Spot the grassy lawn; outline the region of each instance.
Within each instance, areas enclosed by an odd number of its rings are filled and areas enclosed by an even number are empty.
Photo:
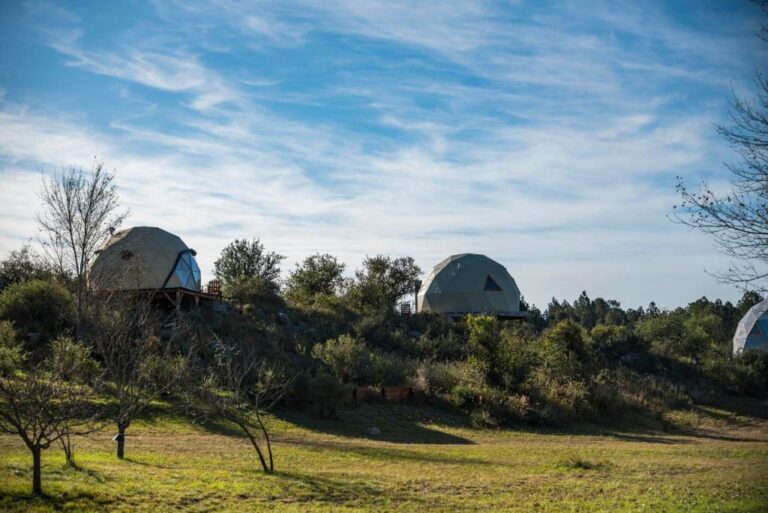
[[[293,512],[316,511],[471,511],[568,512],[572,511],[659,512],[768,512],[768,424],[766,403],[752,403],[751,407],[765,413],[762,418],[711,407],[671,413],[663,424],[674,427],[661,432],[646,425],[637,430],[588,427],[566,430],[477,430],[466,427],[461,418],[427,408],[418,409],[406,406],[364,406],[340,413],[338,420],[317,422],[297,414],[283,415],[273,419],[277,473],[265,476],[249,443],[226,425],[197,426],[163,415],[135,423],[128,431],[127,461],[116,461],[109,430],[77,442],[80,470],[64,469],[62,452],[57,446],[44,452],[43,487],[48,495],[43,500],[30,497],[31,457],[18,438],[0,436],[0,511],[260,511]],[[378,438],[365,435],[371,425],[383,430]],[[623,419],[622,425],[644,425],[640,419]]]

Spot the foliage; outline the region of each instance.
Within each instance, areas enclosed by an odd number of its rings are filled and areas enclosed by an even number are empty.
[[[391,312],[402,297],[410,293],[415,293],[417,279],[421,271],[412,257],[392,258],[388,256],[378,255],[373,257],[367,257],[363,262],[363,267],[355,272],[355,281],[350,286],[347,294],[352,305],[361,311]]]
[[[23,352],[19,343],[15,342],[6,324],[0,332],[0,342],[3,354],[0,376],[0,432],[19,436],[33,457],[32,488],[34,494],[42,495],[41,476],[41,451],[93,420],[94,410],[94,394],[87,382],[96,363],[90,360],[90,351],[80,344],[69,340],[60,339],[53,343],[51,353],[44,361],[36,362]]]
[[[262,297],[265,292],[275,292],[278,287],[278,281],[280,273],[280,263],[285,257],[275,252],[267,252],[258,237],[251,240],[243,239],[237,239],[224,248],[214,264],[214,271],[217,279],[221,281],[224,294],[228,297],[236,297],[241,300],[248,298],[246,291],[256,293],[256,298]]]
[[[117,293],[104,294],[89,309],[89,328],[85,336],[104,368],[104,376],[108,384],[102,391],[112,398],[108,414],[118,429],[117,444],[117,458],[124,458],[125,432],[134,418],[152,402],[160,397],[181,389],[190,375],[191,358],[195,352],[194,339],[186,341],[192,344],[185,348],[177,347],[174,339],[161,340],[158,335],[161,331],[162,321],[158,311],[153,308],[150,296]],[[173,334],[178,337],[185,333],[182,319],[177,316]]]
[[[55,281],[32,280],[14,283],[0,293],[0,319],[12,321],[20,336],[26,338],[28,334],[36,334],[37,342],[29,344],[28,348],[33,350],[43,347],[60,334],[67,332],[74,324],[74,303],[72,295],[63,285]]]
[[[371,355],[363,341],[351,335],[345,334],[335,339],[328,340],[324,343],[315,345],[312,350],[312,356],[326,364],[333,374],[344,383],[364,383],[370,375]]]
[[[22,345],[18,343],[13,325],[10,321],[0,321],[0,375],[10,374],[20,367],[21,363],[26,356]]]
[[[319,253],[305,258],[301,264],[296,263],[296,268],[290,273],[285,285],[285,295],[291,302],[301,304],[312,304],[319,300],[342,293],[347,285],[343,275],[345,265],[332,255]]]
[[[19,250],[11,251],[6,258],[0,262],[0,292],[15,283],[34,280],[42,280],[47,281],[52,280],[56,275],[51,267],[45,260],[34,254],[28,245],[24,245]]]

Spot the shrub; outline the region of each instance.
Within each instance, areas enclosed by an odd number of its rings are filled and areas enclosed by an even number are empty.
[[[312,356],[326,364],[334,375],[344,382],[364,383],[370,376],[371,356],[363,341],[345,333],[336,339],[331,339],[322,344],[315,345],[312,350]]]
[[[582,378],[588,375],[593,362],[592,351],[589,341],[583,328],[574,322],[569,320],[560,322],[545,333],[541,341],[539,354],[544,373],[553,377],[563,377]]]
[[[556,408],[557,412],[556,418],[571,419],[584,419],[590,417],[593,411],[589,386],[585,381],[564,375],[558,376],[548,372],[546,368],[539,368],[534,374],[531,383],[535,392],[543,402]]]
[[[16,339],[16,334],[11,322],[7,321],[0,321],[0,376],[14,372],[18,368],[22,362],[24,357],[23,353],[23,349]]]
[[[21,337],[33,333],[40,334],[37,343],[30,343],[29,348],[33,350],[42,347],[55,338],[73,327],[74,317],[74,303],[72,295],[63,285],[54,281],[33,280],[12,284],[0,294],[0,319],[12,321],[17,332]]]
[[[226,297],[233,300],[241,305],[245,305],[261,303],[270,298],[274,295],[274,285],[270,282],[258,276],[252,276],[229,282],[224,288],[223,292]]]
[[[590,335],[593,342],[595,352],[610,361],[618,359],[630,353],[642,351],[645,349],[643,342],[626,326],[620,326],[603,324],[599,324],[591,330]]]
[[[301,403],[308,407],[322,418],[334,418],[343,393],[343,388],[339,383],[337,379],[324,370],[320,370],[314,374],[310,376],[305,380],[303,393],[301,396]]]
[[[537,361],[533,340],[530,339],[511,331],[505,331],[502,334],[498,349],[497,363],[498,371],[500,375],[502,385],[508,390],[520,388],[529,376]]]
[[[385,386],[396,386],[405,384],[407,379],[415,374],[417,365],[414,361],[401,357],[394,353],[372,352],[370,356],[370,366],[371,384]]]
[[[735,358],[728,355],[713,355],[704,360],[704,370],[707,376],[720,386],[725,391],[732,394],[745,394],[759,397],[768,393],[768,353],[757,351],[748,351]]]

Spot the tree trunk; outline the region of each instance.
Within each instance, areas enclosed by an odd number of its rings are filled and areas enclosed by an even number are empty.
[[[32,452],[33,458],[33,475],[32,490],[34,495],[42,495],[41,478],[41,449],[38,445],[31,448]]]
[[[67,429],[59,438],[63,450],[65,454],[66,464],[67,465],[73,468],[77,468],[74,458],[74,449],[72,441],[70,434]]]
[[[267,447],[269,463],[269,468],[268,473],[274,473],[274,468],[273,455],[271,447],[271,442],[266,428],[259,414],[257,412],[256,417],[265,439],[265,443]]]
[[[245,432],[256,451],[261,464],[263,469],[267,473],[272,473],[265,459],[262,451],[257,441],[248,428],[248,427],[243,424],[240,424],[241,429]]]
[[[83,288],[84,286],[82,276],[77,279],[77,293],[76,316],[75,323],[76,321],[75,332],[75,340],[78,341],[82,340],[82,324],[84,305],[84,292]]]
[[[116,438],[117,445],[116,454],[118,459],[124,459],[125,435],[126,426],[122,423],[118,423],[118,435]]]

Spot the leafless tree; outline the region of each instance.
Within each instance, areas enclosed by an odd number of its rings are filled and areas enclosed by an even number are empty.
[[[104,369],[105,393],[113,398],[109,416],[117,427],[117,458],[124,458],[126,430],[134,419],[154,400],[180,389],[189,373],[190,362],[194,353],[193,348],[180,349],[175,342],[181,331],[179,315],[175,319],[175,325],[165,339],[159,338],[163,328],[163,315],[153,306],[151,294],[128,291],[100,291],[89,309],[89,324],[85,339],[92,345]]]
[[[731,189],[725,192],[716,191],[704,182],[695,192],[688,189],[679,176],[677,188],[682,200],[680,204],[675,206],[675,220],[712,236],[724,252],[733,259],[734,263],[727,271],[715,274],[721,281],[747,288],[764,290],[768,276],[768,79],[758,70],[755,79],[757,93],[754,99],[748,100],[733,93],[730,123],[717,125],[717,131],[739,154],[738,162],[727,166],[731,175]],[[768,33],[764,24],[757,36],[765,40]],[[768,15],[768,2],[756,2],[764,12]]]
[[[77,385],[77,391],[86,391],[88,396],[81,398],[91,400],[90,404],[86,402],[81,403],[80,408],[82,414],[78,417],[67,417],[54,427],[55,432],[65,454],[66,465],[76,468],[74,444],[74,438],[88,435],[101,429],[102,409],[95,401],[97,391],[101,389],[101,369],[98,363],[92,357],[91,349],[81,343],[75,342],[68,338],[61,338],[54,341],[49,359],[51,371],[56,375],[64,377],[69,383]]]
[[[18,344],[3,337],[2,343],[3,355],[0,371],[0,431],[19,436],[32,454],[33,462],[32,490],[34,494],[42,495],[41,476],[41,453],[53,443],[77,430],[83,429],[96,419],[93,389],[82,380],[82,368],[92,365],[81,359],[89,352],[76,342],[61,340],[53,345],[52,355],[43,362],[33,364]]]
[[[49,177],[44,177],[40,196],[45,210],[36,217],[41,230],[41,242],[46,255],[60,273],[73,276],[76,296],[76,339],[81,338],[83,314],[88,292],[87,275],[94,253],[110,234],[110,230],[120,226],[129,213],[121,210],[114,175],[104,169],[104,163],[96,159],[89,173],[75,166],[65,167]]]
[[[224,343],[221,339],[216,338],[216,361],[209,370],[199,390],[210,415],[220,417],[237,425],[247,437],[256,452],[264,472],[274,473],[274,460],[269,433],[264,416],[284,395],[291,382],[279,366],[271,365],[258,356],[257,352],[251,347],[238,347]]]

